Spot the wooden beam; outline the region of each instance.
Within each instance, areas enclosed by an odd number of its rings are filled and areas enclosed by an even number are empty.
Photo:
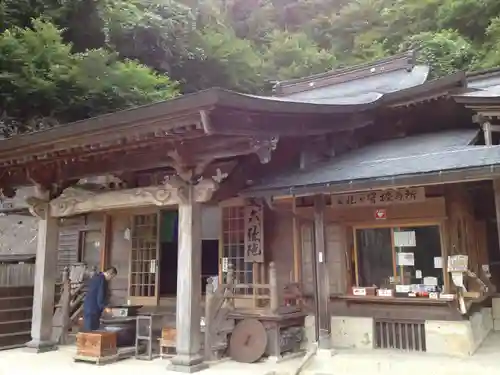
[[[292,206],[293,214],[292,221],[293,229],[292,227],[293,235],[293,243],[294,265],[294,283],[301,283],[301,266],[302,262],[299,232],[297,216],[296,207],[296,199],[297,198],[293,197]]]
[[[321,135],[346,130],[351,130],[365,126],[373,122],[373,115],[365,112],[346,115],[336,115],[333,121],[331,115],[315,114],[310,114],[306,116],[301,116],[278,113],[274,114],[266,113],[249,113],[245,111],[228,110],[227,108],[215,109],[211,114],[212,126],[213,131],[218,134],[244,135],[275,136],[296,136]]]
[[[486,121],[482,124],[483,134],[484,132],[485,145],[488,146],[492,146],[493,144],[492,140],[492,136],[491,123],[487,121]]]
[[[49,180],[54,182],[105,174],[113,174],[163,168],[174,167],[175,161],[169,153],[175,148],[179,154],[179,160],[188,167],[195,166],[208,158],[219,159],[248,154],[256,151],[250,138],[218,136],[211,139],[185,141],[182,145],[167,143],[158,144],[153,147],[144,147],[125,154],[123,150],[97,157],[91,153],[86,157],[81,157],[68,160],[31,162],[23,166],[11,166],[0,168],[0,186],[19,186],[31,184],[27,175],[27,170],[31,174],[36,173],[37,179]]]
[[[328,260],[326,256],[325,220],[324,217],[326,204],[324,195],[314,195],[314,229],[315,235],[314,240],[315,255],[313,263],[317,269],[316,273],[315,296],[317,299],[317,307],[318,313],[316,323],[319,328],[319,348],[324,349],[330,349],[331,345],[330,338],[330,323],[331,316],[329,312],[329,292],[328,269],[327,264]]]
[[[101,229],[101,243],[100,256],[101,254],[100,265],[101,271],[104,272],[110,265],[109,260],[110,262],[111,241],[112,237],[112,218],[109,214],[105,213],[103,219],[103,223]]]
[[[500,244],[500,178],[496,178],[498,179],[493,180],[493,185],[494,197],[495,205],[496,217],[497,233],[499,242]]]

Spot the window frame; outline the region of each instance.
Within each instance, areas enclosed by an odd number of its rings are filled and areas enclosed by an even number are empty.
[[[391,241],[393,261],[393,268],[394,276],[397,276],[397,270],[395,269],[396,249],[394,245],[394,230],[397,228],[408,228],[434,226],[438,227],[440,239],[441,256],[443,260],[442,275],[444,283],[444,293],[449,293],[450,287],[449,280],[449,276],[444,265],[447,258],[446,235],[447,234],[444,220],[430,220],[411,222],[407,221],[385,220],[383,222],[377,223],[370,222],[368,223],[357,223],[351,226],[352,230],[353,246],[353,254],[352,258],[354,262],[355,284],[350,286],[359,287],[359,252],[356,231],[358,230],[384,228],[391,230]]]

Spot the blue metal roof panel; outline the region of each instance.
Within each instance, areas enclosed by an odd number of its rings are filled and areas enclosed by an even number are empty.
[[[248,192],[284,189],[322,184],[329,184],[402,175],[407,175],[470,167],[489,165],[500,163],[500,146],[489,147],[475,146],[470,146],[478,131],[474,129],[441,132],[408,137],[386,141],[356,150],[324,162],[313,165],[304,170],[297,170],[293,172],[277,176],[249,189]]]
[[[426,82],[429,71],[429,66],[416,66],[410,71],[403,69],[386,73],[374,72],[372,76],[358,79],[314,89],[314,82],[309,83],[313,87],[309,90],[288,95],[282,97],[290,100],[321,100],[337,98],[341,98],[348,102],[356,102],[365,103],[366,98],[373,97],[406,89],[420,85]]]

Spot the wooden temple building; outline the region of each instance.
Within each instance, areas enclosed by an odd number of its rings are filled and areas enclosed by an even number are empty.
[[[472,354],[500,318],[495,295],[500,283],[500,135],[500,71],[455,74],[429,82],[429,67],[416,64],[414,53],[405,53],[378,62],[277,84],[274,97],[251,96],[219,89],[212,89],[145,106],[0,141],[0,185],[5,195],[13,195],[18,187],[33,185],[38,193],[27,200],[38,221],[35,289],[30,347],[40,351],[53,349],[52,328],[55,286],[62,268],[74,261],[89,261],[103,269],[113,264],[118,270],[118,277],[110,283],[112,303],[162,306],[162,288],[174,289],[176,297],[176,356],[171,359],[175,369],[189,371],[200,368],[200,323],[202,292],[207,272],[222,284],[230,268],[237,282],[248,285],[266,283],[269,264],[274,262],[280,291],[293,284],[301,291],[297,296],[307,314],[307,337],[322,347],[391,348],[453,354]],[[217,222],[219,236],[214,249],[202,243],[202,208],[217,207],[218,212],[206,220]],[[259,297],[258,287],[240,288],[241,304],[251,308]],[[83,253],[78,233],[91,233],[92,241]]]

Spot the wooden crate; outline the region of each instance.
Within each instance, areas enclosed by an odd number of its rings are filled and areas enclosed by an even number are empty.
[[[162,337],[161,337],[164,342],[171,342],[175,344],[176,340],[176,328],[168,327],[164,327],[162,330]]]
[[[117,354],[116,333],[112,332],[94,332],[83,332],[77,334],[77,356],[93,357],[97,358],[113,356]]]

